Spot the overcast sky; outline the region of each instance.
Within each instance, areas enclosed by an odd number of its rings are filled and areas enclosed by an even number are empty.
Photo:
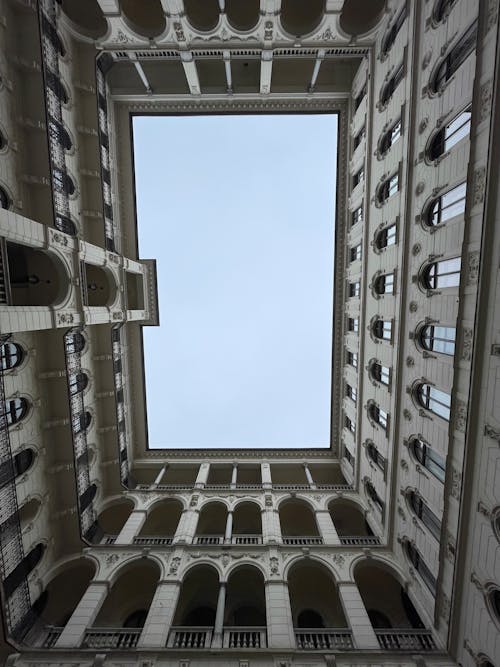
[[[160,327],[144,327],[149,447],[286,447],[329,446],[330,421],[333,258],[336,164],[337,118],[332,115],[229,116],[139,117],[133,118],[140,257],[157,259]]]

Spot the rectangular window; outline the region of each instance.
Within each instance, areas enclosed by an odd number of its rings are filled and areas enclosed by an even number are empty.
[[[346,396],[351,399],[355,404],[357,400],[357,390],[350,385],[346,383]]]
[[[350,262],[358,261],[361,260],[362,251],[362,247],[360,243],[355,246],[351,247],[350,252]]]
[[[397,173],[390,178],[388,186],[388,197],[390,197],[398,192],[399,188],[399,174]]]
[[[401,137],[402,123],[400,118],[393,127],[392,126],[390,137],[390,146],[391,146]]]
[[[354,107],[355,111],[358,109],[362,102],[366,94],[367,90],[366,84],[365,84],[355,99],[355,103]]]
[[[383,410],[379,408],[378,411],[378,422],[381,427],[386,430],[387,428],[388,418],[388,414]]]
[[[359,318],[349,318],[348,321],[348,331],[358,333],[359,331]]]
[[[364,181],[364,168],[361,168],[359,171],[354,174],[353,179],[353,188],[357,187],[356,186]]]
[[[390,382],[390,369],[387,367],[382,365],[380,369],[380,375],[379,379],[381,383],[387,386],[389,386]]]
[[[384,280],[383,283],[384,287],[383,292],[385,294],[393,294],[394,292],[394,273],[388,273],[390,274],[386,274],[383,276]]]
[[[358,367],[358,354],[353,352],[347,351],[346,359],[348,364],[356,368]]]
[[[383,321],[382,326],[382,338],[385,340],[391,340],[392,338],[392,321]]]
[[[362,206],[361,206],[356,209],[352,212],[351,226],[353,226],[357,223],[363,221],[363,210]]]
[[[365,136],[365,127],[363,126],[362,128],[355,137],[353,143],[353,150],[355,151],[356,149],[361,143]]]
[[[348,291],[349,297],[359,297],[360,293],[360,281],[355,281],[357,282],[349,283],[349,289]]]
[[[345,416],[344,419],[344,424],[345,428],[349,431],[354,435],[355,435],[355,425],[353,421],[347,416]]]
[[[455,118],[445,127],[444,136],[444,150],[445,152],[449,150],[462,139],[469,135],[471,123],[471,106],[470,106]]]

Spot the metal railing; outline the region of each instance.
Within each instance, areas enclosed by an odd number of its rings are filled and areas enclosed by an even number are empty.
[[[295,636],[297,648],[301,650],[329,650],[333,649],[350,650],[354,648],[352,636],[352,631],[349,629],[316,629],[295,629]]]
[[[85,632],[84,638],[81,647],[84,648],[118,648],[123,649],[136,647],[143,628],[94,628]]]
[[[223,632],[223,648],[267,648],[267,630],[265,626],[263,627],[224,627]]]
[[[205,545],[221,545],[224,541],[224,535],[195,535],[193,542],[194,544]]]
[[[53,648],[63,631],[64,627],[49,626],[45,626],[45,635],[42,642],[42,648]]]
[[[283,544],[290,545],[308,546],[311,545],[323,545],[323,538],[319,536],[282,536]]]
[[[378,641],[381,648],[388,651],[432,651],[437,649],[431,632],[425,629],[414,629],[380,630],[376,629],[375,632]]]
[[[262,544],[263,540],[261,534],[250,535],[240,534],[242,535],[234,534],[231,539],[231,544],[240,545],[255,545]]]
[[[380,538],[377,536],[339,536],[340,541],[342,545],[349,546],[367,546],[380,545]]]
[[[172,648],[181,648],[200,649],[209,648],[212,640],[213,631],[213,627],[177,627],[173,626],[170,630],[167,642],[167,647]]]
[[[139,545],[166,546],[171,545],[173,540],[173,536],[162,537],[160,536],[138,536],[133,538],[133,544]]]

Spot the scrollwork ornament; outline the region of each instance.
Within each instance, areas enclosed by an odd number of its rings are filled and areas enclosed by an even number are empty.
[[[427,127],[429,122],[429,118],[427,117],[425,117],[420,121],[419,126],[419,133],[421,134],[425,131]]]

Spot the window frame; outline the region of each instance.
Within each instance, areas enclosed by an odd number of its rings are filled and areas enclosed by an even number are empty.
[[[6,373],[20,366],[24,360],[25,356],[25,352],[21,345],[10,340],[4,340],[0,345],[0,372]],[[12,348],[14,348],[14,352],[9,352]]]
[[[381,88],[379,100],[379,109],[382,110],[386,108],[400,83],[404,80],[405,74],[405,70],[404,59],[394,71],[393,75],[389,79]]]
[[[407,500],[409,507],[416,518],[420,520],[430,534],[439,542],[441,537],[442,523],[437,516],[432,510],[421,494],[414,490],[410,490],[407,494]]]
[[[429,324],[424,324],[418,328],[416,339],[419,347],[426,352],[432,352],[454,358],[456,348],[456,327],[452,327],[444,326],[440,324],[431,323]],[[446,331],[454,330],[454,338],[445,338]],[[435,341],[442,341],[444,349],[436,349],[435,345]],[[447,348],[448,345],[453,347],[452,351],[446,351]],[[440,331],[435,330],[442,330],[445,332],[440,336]],[[430,335],[426,335],[428,331]]]
[[[374,321],[371,327],[372,335],[378,340],[392,342],[393,330],[393,324],[392,320],[385,320],[379,317],[377,317]],[[386,331],[389,331],[389,337],[385,336]],[[377,331],[381,331],[382,335],[378,335]],[[383,323],[380,326],[379,323]]]
[[[467,182],[463,181],[449,189],[433,199],[427,206],[423,216],[424,228],[431,229],[435,229],[456,218],[461,217],[465,214],[467,191]],[[452,215],[445,214],[448,216],[443,218],[443,211],[453,210],[459,203],[463,202],[463,210],[460,210]],[[463,191],[463,196],[459,196],[450,203],[444,201],[446,197],[454,193],[461,194]]]
[[[445,289],[459,288],[461,277],[461,256],[455,256],[434,261],[426,264],[423,268],[420,281],[422,288],[427,291],[429,290],[433,291]],[[446,277],[457,276],[456,282],[449,285],[441,285],[443,276],[446,283]],[[458,263],[458,270],[447,270],[443,271],[442,269],[452,265]]]
[[[431,94],[438,94],[444,90],[455,74],[477,47],[478,27],[478,20],[476,20],[466,29],[438,62],[430,76],[428,87]]]
[[[447,155],[451,149],[459,144],[465,139],[470,136],[472,113],[472,104],[470,103],[442,127],[437,131],[432,134],[426,147],[425,152],[426,158],[431,164],[439,162],[443,157]],[[469,118],[455,129],[447,136],[447,132],[454,123],[468,112]],[[468,124],[468,132],[452,142],[451,145],[447,145],[450,139],[455,136]]]
[[[426,382],[421,382],[416,386],[415,391],[416,400],[419,406],[444,420],[449,423],[451,415],[451,395]],[[444,399],[444,397],[448,397],[448,404]],[[441,411],[442,412],[436,411],[436,408]]]
[[[431,446],[422,439],[418,437],[414,437],[410,439],[409,446],[411,453],[419,465],[420,465],[431,474],[439,481],[444,484],[446,472],[446,461]],[[420,445],[417,447],[417,442]]]

